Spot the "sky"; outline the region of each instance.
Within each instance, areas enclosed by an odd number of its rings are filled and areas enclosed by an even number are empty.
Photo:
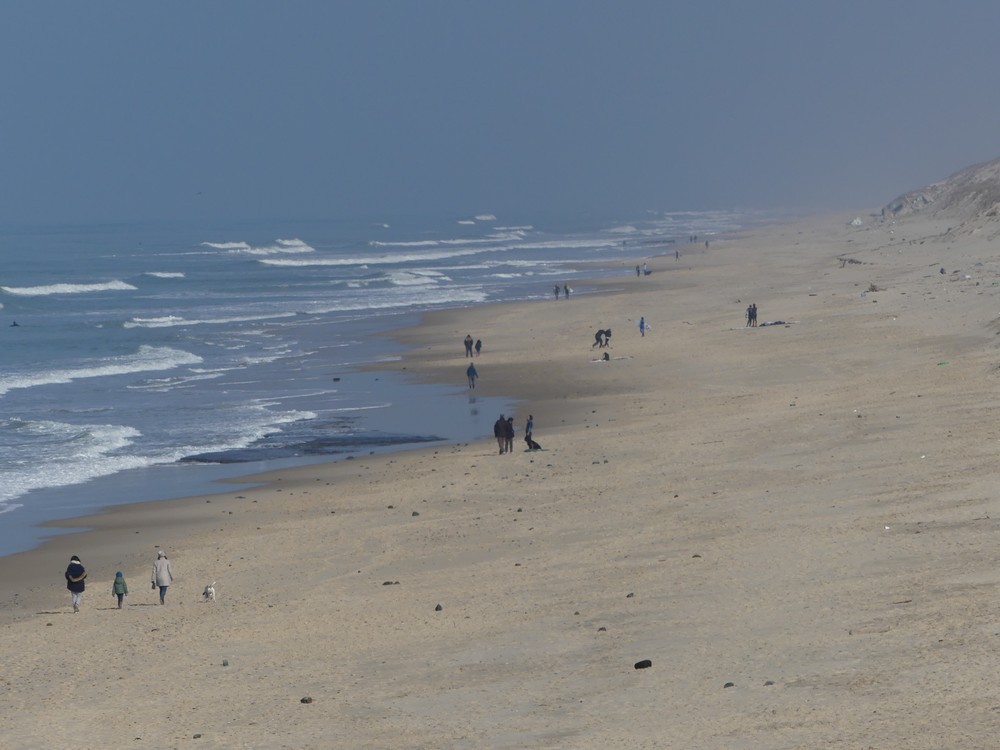
[[[744,208],[813,211],[878,209],[898,195],[1000,155],[1000,98],[997,94],[999,3],[982,1],[624,0],[398,0],[187,0],[91,3],[37,0],[0,9],[0,222],[79,222],[277,218],[344,218],[494,213],[505,217]]]

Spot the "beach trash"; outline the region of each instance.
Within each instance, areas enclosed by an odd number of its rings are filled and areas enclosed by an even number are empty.
[[[300,699],[300,703],[307,704],[312,703],[313,699],[309,696],[305,696]]]
[[[229,665],[229,663],[228,659],[223,659],[222,662],[222,666],[224,667],[228,667]]]
[[[650,659],[647,659],[636,662],[633,667],[638,670],[649,668],[653,665]]]

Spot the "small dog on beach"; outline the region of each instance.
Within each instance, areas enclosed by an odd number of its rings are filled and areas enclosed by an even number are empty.
[[[203,592],[203,597],[205,601],[216,601],[216,592],[215,588],[216,582],[213,581],[212,583],[206,586]]]

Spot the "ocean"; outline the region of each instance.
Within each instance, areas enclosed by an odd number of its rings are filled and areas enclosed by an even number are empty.
[[[78,516],[110,505],[218,491],[216,480],[291,465],[428,444],[464,442],[489,436],[495,415],[510,406],[502,400],[469,396],[461,372],[453,385],[417,385],[392,372],[361,372],[362,364],[399,357],[402,351],[381,333],[416,322],[425,310],[552,297],[553,284],[568,284],[577,296],[598,292],[574,283],[594,273],[584,264],[689,251],[692,234],[703,240],[767,220],[755,213],[721,211],[645,214],[629,220],[512,220],[491,215],[371,221],[260,221],[221,226],[210,223],[0,226],[0,243],[5,261],[0,285],[0,555],[28,549],[58,532],[38,526],[44,521]]]

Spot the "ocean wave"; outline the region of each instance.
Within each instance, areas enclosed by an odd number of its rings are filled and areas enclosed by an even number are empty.
[[[145,275],[151,276],[159,278],[184,278],[186,274],[183,272],[145,272],[144,276]]]
[[[149,371],[166,370],[185,365],[200,363],[204,360],[200,356],[181,350],[165,347],[154,347],[143,344],[135,354],[104,358],[79,367],[20,375],[9,375],[0,377],[0,396],[12,390],[54,384],[62,384],[82,379],[128,374]]]
[[[203,242],[202,245],[225,251],[234,254],[260,255],[265,256],[281,254],[289,254],[312,253],[315,249],[300,239],[277,239],[273,245],[263,246],[252,246],[245,242],[235,242],[217,243]]]
[[[73,294],[106,291],[134,291],[138,288],[121,280],[114,280],[109,282],[86,284],[60,283],[49,285],[26,287],[16,287],[0,286],[0,291],[17,296],[46,296],[56,294]]]
[[[523,234],[517,231],[494,234],[479,238],[454,238],[435,240],[403,241],[394,242],[371,240],[368,244],[372,247],[404,248],[411,247],[434,247],[442,245],[473,245],[494,244],[522,239]]]
[[[245,322],[251,322],[283,318],[293,317],[297,314],[292,312],[261,315],[241,316],[235,316],[205,319],[188,319],[176,316],[167,316],[152,318],[142,318],[136,317],[122,324],[124,328],[160,328],[180,326],[209,325],[214,325]]]
[[[0,501],[9,501],[36,489],[72,485],[114,472],[145,466],[149,460],[133,455],[111,455],[132,446],[142,434],[132,426],[111,424],[73,424],[47,420],[33,421],[6,420],[0,423],[0,432],[16,437],[16,444],[5,448],[3,469],[0,473]]]
[[[486,301],[487,294],[479,288],[459,288],[428,285],[421,289],[418,297],[407,291],[407,287],[394,287],[380,291],[373,291],[360,300],[356,299],[342,303],[317,303],[308,311],[312,314],[339,313],[349,311],[363,311],[369,314],[379,310],[395,310],[416,307],[431,307],[480,303]]]
[[[461,249],[374,256],[366,256],[347,258],[317,258],[301,259],[269,258],[258,260],[260,264],[282,267],[337,266],[348,266],[397,265],[409,262],[427,262],[483,253],[490,252],[492,248],[467,248]]]
[[[397,286],[421,286],[432,285],[437,283],[451,281],[448,277],[439,272],[426,270],[420,271],[404,271],[400,270],[388,274],[388,278],[391,283]]]
[[[489,222],[496,221],[497,217],[493,214],[484,213],[486,214],[479,214],[475,216],[475,220],[478,221]]]
[[[213,372],[209,373],[196,373],[191,375],[162,378],[146,379],[138,383],[126,386],[128,390],[155,392],[165,392],[180,388],[189,387],[195,382],[215,379],[223,376],[223,372]]]

